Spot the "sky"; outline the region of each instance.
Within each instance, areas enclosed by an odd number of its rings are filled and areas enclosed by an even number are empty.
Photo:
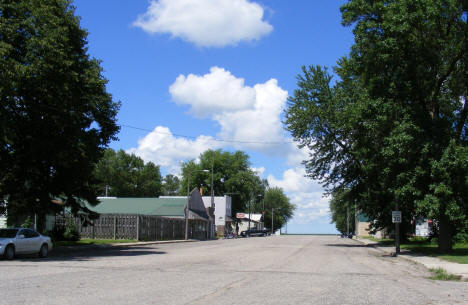
[[[347,55],[353,42],[352,28],[341,26],[340,7],[345,0],[293,0],[139,0],[129,1],[101,0],[97,1],[75,0],[76,13],[81,19],[81,27],[88,31],[88,51],[91,56],[100,60],[104,76],[108,81],[107,90],[121,105],[117,120],[121,127],[117,141],[111,142],[110,147],[136,154],[144,160],[160,165],[162,174],[180,174],[180,162],[199,158],[200,154],[209,149],[221,149],[227,151],[242,150],[250,156],[251,166],[261,178],[267,179],[271,187],[281,187],[296,207],[295,215],[288,223],[288,233],[337,233],[334,224],[330,224],[329,204],[319,183],[306,177],[302,161],[308,158],[308,150],[299,149],[282,123],[289,96],[293,95],[302,66],[320,65],[332,68],[340,57]]]

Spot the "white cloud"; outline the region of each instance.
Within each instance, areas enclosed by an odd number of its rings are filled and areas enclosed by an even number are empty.
[[[251,149],[262,152],[268,152],[278,154],[287,154],[290,148],[283,143],[291,140],[286,138],[280,117],[286,105],[288,92],[279,87],[276,79],[271,79],[266,82],[252,87],[244,85],[244,79],[233,76],[230,72],[218,67],[211,67],[210,73],[200,76],[191,74],[187,76],[180,75],[170,87],[169,91],[175,103],[190,106],[190,112],[199,117],[208,117],[218,123],[221,129],[217,136],[225,140],[243,141],[230,144],[234,147],[240,149]]]
[[[305,170],[301,167],[286,169],[281,179],[276,179],[272,174],[267,177],[270,187],[281,187],[290,199],[290,202],[296,205],[296,210],[291,223],[302,224],[318,221],[324,223],[329,223],[329,198],[323,196],[324,192],[323,188],[318,183],[311,180],[305,176]]]
[[[183,75],[179,75],[174,83],[170,86],[169,91],[174,101],[180,105],[191,105],[190,111],[196,116],[200,118],[207,117],[231,111],[236,111],[253,107],[255,103],[255,97],[256,93],[253,87],[244,86],[244,79],[234,77],[230,72],[218,67],[212,67],[209,74],[201,76],[190,74],[186,77]]]
[[[223,47],[229,45],[235,45],[242,41],[250,41],[257,40],[271,32],[273,28],[270,24],[262,20],[264,12],[263,8],[259,4],[245,0],[163,0],[155,1],[153,0],[145,13],[139,16],[133,24],[138,27],[149,33],[167,33],[172,35],[172,37],[178,37],[202,47]]]
[[[147,162],[150,161],[167,169],[169,173],[175,174],[179,174],[180,168],[180,162],[183,161],[198,158],[200,154],[209,149],[214,149],[219,148],[217,142],[213,141],[213,138],[209,136],[200,136],[194,140],[174,137],[168,127],[157,126],[154,130],[138,141],[138,147],[129,149],[127,152],[132,153],[140,157]]]

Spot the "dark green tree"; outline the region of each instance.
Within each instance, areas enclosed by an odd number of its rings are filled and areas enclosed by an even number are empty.
[[[250,169],[250,164],[248,155],[243,152],[239,151],[232,153],[219,150],[208,150],[200,155],[200,162],[196,163],[192,160],[183,164],[182,168],[181,195],[186,195],[187,191],[187,183],[188,173],[190,172],[190,189],[197,187],[203,188],[203,195],[209,196],[211,189],[211,170],[213,167],[213,188],[215,196],[224,196],[226,193],[232,197],[232,216],[239,212],[247,211],[249,203],[259,202],[260,198],[257,195],[264,193],[265,185],[255,172]],[[206,169],[208,172],[201,171]]]
[[[339,232],[344,234],[354,232],[355,224],[355,206],[354,202],[349,200],[347,197],[349,194],[348,190],[342,189],[336,189],[331,195],[330,205],[331,219],[331,223],[335,223],[336,228]]]
[[[289,199],[284,193],[282,189],[278,187],[274,187],[265,189],[265,196],[264,201],[257,205],[257,213],[259,208],[263,209],[263,203],[265,207],[265,212],[263,216],[264,227],[271,229],[272,223],[272,210],[273,212],[273,230],[275,231],[283,227],[292,216],[296,208],[294,204],[291,204]]]
[[[103,157],[96,166],[95,176],[100,180],[99,188],[101,197],[105,195],[120,197],[159,197],[162,193],[162,179],[159,167],[150,161],[145,164],[141,158],[133,154],[129,154],[122,150],[116,151],[107,148]]]
[[[340,188],[349,189],[351,199],[357,200],[359,209],[376,221],[375,228],[390,227],[390,210],[399,208],[403,213],[403,227],[409,228],[409,222],[414,216],[421,215],[434,218],[439,228],[439,249],[446,250],[451,248],[451,238],[467,221],[468,199],[462,190],[468,188],[467,174],[456,174],[452,180],[441,174],[441,167],[456,164],[463,166],[468,139],[467,113],[468,73],[468,46],[467,1],[409,1],[405,0],[383,1],[352,0],[342,7],[343,24],[354,27],[355,43],[349,56],[340,60],[334,71],[339,80],[332,84],[330,75],[320,67],[304,68],[286,114],[286,126],[302,146],[307,146],[311,151],[310,159],[305,162],[308,174],[313,178],[320,179],[330,192]],[[453,152],[452,159],[448,159],[448,151]],[[451,204],[446,204],[449,197]]]
[[[106,91],[106,84],[99,61],[90,57],[87,52],[87,32],[80,28],[79,18],[74,15],[74,9],[67,0],[35,0],[13,1],[6,0],[0,2],[0,170],[0,198],[7,200],[9,221],[18,216],[36,214],[41,221],[45,214],[60,208],[50,200],[61,198],[73,212],[87,211],[81,201],[85,200],[93,205],[98,204],[96,182],[92,173],[105,148],[115,136],[119,129],[115,122],[119,106]],[[38,221],[39,227],[44,222]]]
[[[180,180],[177,176],[171,174],[167,174],[164,179],[163,184],[163,191],[164,195],[169,196],[171,196],[179,194],[181,189]]]

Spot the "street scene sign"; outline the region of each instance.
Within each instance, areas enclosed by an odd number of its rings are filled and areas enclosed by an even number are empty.
[[[401,211],[392,211],[392,223],[401,223]]]

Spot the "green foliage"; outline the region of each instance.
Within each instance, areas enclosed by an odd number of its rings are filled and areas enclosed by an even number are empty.
[[[115,135],[119,129],[115,122],[119,106],[106,91],[106,83],[98,60],[91,58],[87,53],[87,32],[80,28],[79,18],[74,15],[74,9],[67,0],[25,0],[21,1],[0,1],[0,8],[0,84],[0,173],[0,198],[7,198],[8,216],[38,214],[38,226],[43,225],[44,214],[62,209],[51,199],[62,198],[75,214],[79,211],[88,212],[81,203],[83,199],[92,204],[97,204],[95,180],[92,174],[95,165],[110,141],[116,139]]]
[[[436,220],[440,248],[449,249],[451,237],[458,231],[466,230],[468,218],[467,204],[468,172],[466,165],[468,138],[468,102],[468,58],[466,49],[468,36],[467,16],[468,10],[466,3],[457,0],[441,1],[404,0],[382,1],[351,0],[342,7],[343,25],[354,26],[355,41],[349,56],[341,59],[334,71],[338,81],[334,82],[326,69],[319,67],[304,68],[298,78],[298,87],[289,101],[285,123],[287,128],[301,145],[310,149],[309,159],[305,161],[307,173],[311,178],[320,180],[330,193],[343,189],[350,190],[347,196],[350,202],[357,201],[357,208],[376,221],[373,225],[375,229],[391,227],[391,211],[397,208],[403,212],[402,232],[410,230],[409,221],[416,216],[425,216]]]
[[[295,205],[291,204],[289,199],[284,193],[282,189],[277,187],[267,188],[265,192],[264,204],[265,208],[265,213],[263,218],[264,226],[271,229],[272,219],[272,208],[273,210],[273,226],[274,232],[284,226],[287,222],[293,215],[295,209],[296,209]],[[263,203],[261,208],[259,203],[257,205],[257,212],[261,211],[263,207]]]
[[[335,224],[337,230],[341,233],[349,233],[354,231],[355,225],[355,204],[350,201],[347,197],[349,195],[349,191],[341,189],[337,189],[332,193],[332,197],[330,201],[331,222]]]
[[[63,235],[63,240],[68,241],[78,241],[80,238],[80,234],[78,231],[77,227],[74,223],[72,218],[70,217],[69,217],[66,222],[65,229]]]
[[[145,164],[143,160],[133,154],[127,154],[124,150],[115,151],[107,148],[102,159],[98,163],[95,170],[95,176],[100,180],[99,189],[101,197],[106,195],[106,187],[108,196],[125,197],[157,197],[162,194],[162,179],[159,167],[151,162]]]
[[[456,275],[448,273],[447,271],[441,268],[433,268],[429,270],[433,273],[433,274],[434,275],[429,278],[435,280],[450,281],[459,281],[461,278],[461,276]]]
[[[178,177],[171,174],[169,174],[165,176],[162,187],[163,189],[163,194],[167,196],[171,196],[176,195],[180,192],[181,188],[180,180]]]
[[[27,216],[26,220],[24,222],[21,226],[23,228],[33,228],[33,223],[30,216]]]
[[[200,162],[196,163],[192,160],[182,164],[182,177],[180,192],[181,195],[187,195],[187,190],[188,176],[190,172],[190,184],[189,189],[191,190],[195,187],[199,187],[203,189],[203,195],[210,195],[211,187],[211,168],[213,168],[213,190],[215,196],[223,196],[227,194],[232,197],[232,214],[234,215],[238,212],[243,212],[247,210],[248,202],[257,202],[261,199],[257,195],[264,193],[265,185],[255,172],[250,169],[250,164],[248,155],[243,152],[239,151],[232,153],[219,150],[208,150],[200,155]],[[203,170],[209,170],[205,173]]]

